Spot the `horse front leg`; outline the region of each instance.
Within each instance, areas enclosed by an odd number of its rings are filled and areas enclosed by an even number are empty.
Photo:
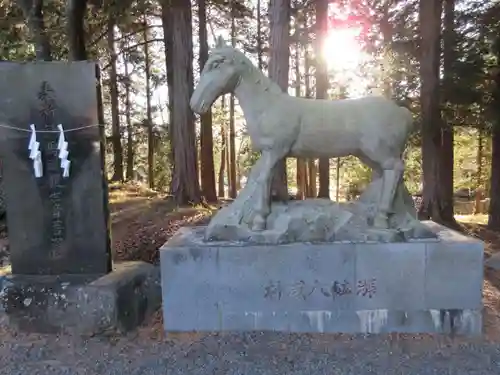
[[[404,167],[403,161],[399,159],[389,159],[383,163],[382,186],[378,210],[377,214],[374,219],[374,227],[383,229],[388,228],[388,215],[391,211],[396,192],[402,178]]]
[[[266,219],[270,212],[272,175],[275,166],[279,160],[283,157],[284,153],[277,150],[272,149],[262,151],[261,157],[259,160],[260,164],[259,173],[256,177],[256,181],[259,187],[259,194],[257,194],[254,207],[255,213],[252,224],[251,229],[255,231],[263,231],[266,227]]]

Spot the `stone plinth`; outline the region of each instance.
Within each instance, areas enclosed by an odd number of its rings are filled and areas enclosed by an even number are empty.
[[[159,268],[143,262],[124,262],[114,265],[112,272],[102,276],[77,274],[56,276],[48,275],[12,275],[6,269],[0,276],[0,295],[1,301],[0,312],[8,318],[8,323],[15,328],[30,332],[53,333],[67,333],[83,335],[94,335],[110,330],[125,332],[135,328],[141,324],[159,308],[161,303]]]
[[[281,245],[251,245],[239,242],[203,242],[204,228],[183,228],[161,248],[161,270],[165,328],[167,332],[184,331],[267,330],[293,332],[383,333],[388,332],[481,334],[482,324],[483,243],[432,222],[422,223],[438,236],[436,240],[430,239],[391,243],[300,243]]]

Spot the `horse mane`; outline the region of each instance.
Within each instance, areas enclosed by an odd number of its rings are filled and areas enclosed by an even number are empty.
[[[217,48],[213,50],[214,54],[223,56],[229,60],[232,60],[235,65],[239,64],[245,66],[246,70],[246,74],[244,74],[244,77],[252,80],[256,84],[262,87],[265,91],[276,94],[284,94],[283,90],[273,81],[254,65],[251,60],[240,51],[230,46],[226,46],[222,48]]]

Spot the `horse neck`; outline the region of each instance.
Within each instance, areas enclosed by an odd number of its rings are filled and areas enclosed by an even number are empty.
[[[234,91],[234,93],[238,100],[241,107],[246,115],[250,113],[260,113],[266,109],[269,108],[271,101],[283,96],[284,94],[278,85],[273,82],[259,70],[252,66],[248,71],[241,75],[240,80]]]

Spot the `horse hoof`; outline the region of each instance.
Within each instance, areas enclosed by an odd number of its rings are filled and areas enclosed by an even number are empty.
[[[263,231],[265,228],[265,223],[266,225],[265,219],[261,216],[256,216],[253,221],[252,230],[255,231]]]

